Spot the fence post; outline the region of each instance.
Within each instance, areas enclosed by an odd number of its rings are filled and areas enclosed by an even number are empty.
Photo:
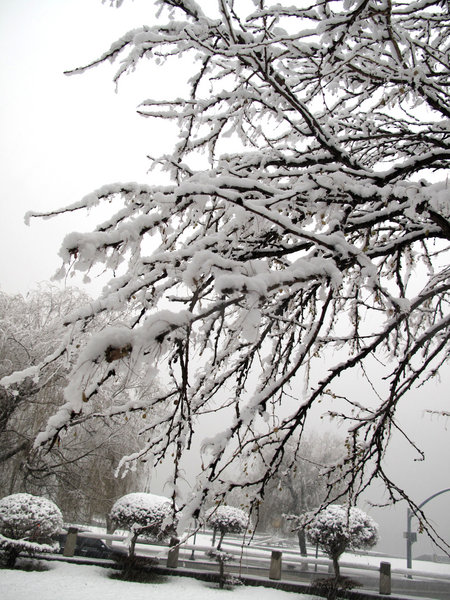
[[[166,562],[167,567],[175,569],[178,567],[179,551],[179,544],[180,540],[173,536],[170,540],[170,545],[167,558],[167,564]]]
[[[388,562],[380,562],[380,569],[379,592],[380,594],[389,595],[391,594],[391,564]]]
[[[64,546],[63,556],[70,557],[74,556],[74,552],[75,550],[78,532],[78,528],[74,527],[69,527]]]
[[[282,556],[282,552],[280,551],[273,550],[271,554],[271,559],[269,575],[269,579],[276,580],[281,580]]]

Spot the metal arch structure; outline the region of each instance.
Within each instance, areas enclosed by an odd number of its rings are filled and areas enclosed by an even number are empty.
[[[411,519],[415,516],[417,511],[413,511],[408,508],[407,511],[407,529],[404,535],[406,539],[407,551],[407,568],[412,568],[412,545],[417,539],[417,534],[411,531]],[[435,493],[429,497],[417,506],[417,510],[421,508],[430,501],[438,496],[447,492],[450,492],[450,488],[447,488]]]

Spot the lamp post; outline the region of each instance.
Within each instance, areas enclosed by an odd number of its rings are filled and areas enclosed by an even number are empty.
[[[417,534],[411,531],[411,522],[412,518],[416,515],[416,511],[411,511],[408,507],[407,512],[407,527],[404,536],[406,540],[407,547],[406,548],[407,568],[412,569],[412,545],[417,539]],[[450,488],[447,488],[432,495],[418,505],[417,509],[419,509],[429,502],[429,501],[442,494],[448,492],[450,492]]]

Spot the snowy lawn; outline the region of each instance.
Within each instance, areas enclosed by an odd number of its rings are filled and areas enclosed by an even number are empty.
[[[4,600],[28,600],[32,598],[38,600],[117,600],[117,598],[131,598],[135,600],[176,600],[182,594],[183,600],[253,600],[293,600],[293,594],[268,588],[236,586],[232,592],[218,589],[217,585],[184,577],[158,577],[159,583],[135,583],[116,580],[109,577],[113,570],[94,566],[79,565],[60,562],[39,561],[50,570],[42,571],[30,571],[1,569],[0,574],[0,597]],[[309,595],[300,595],[296,593],[295,598],[301,600],[317,600],[317,598]]]

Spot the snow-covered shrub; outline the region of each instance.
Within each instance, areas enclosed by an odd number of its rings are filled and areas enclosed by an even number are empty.
[[[218,549],[212,549],[205,553],[207,557],[215,561],[219,564],[219,585],[220,589],[224,588],[226,583],[234,583],[238,581],[232,577],[227,577],[224,570],[225,562],[231,561],[234,557],[228,553]]]
[[[177,523],[173,515],[171,502],[168,498],[148,493],[130,493],[116,501],[111,510],[109,516],[114,529],[123,528],[130,531],[131,535],[129,550],[129,555],[134,557],[134,550],[137,538],[141,536],[154,541],[161,541],[176,533],[176,527]]]
[[[221,544],[225,535],[228,533],[241,533],[246,530],[249,524],[249,515],[240,509],[232,506],[222,505],[224,506],[214,507],[208,512],[206,522],[213,529],[214,533],[219,532],[220,536],[219,542],[217,546],[217,550],[220,550]]]
[[[56,550],[51,538],[63,528],[63,517],[57,505],[46,498],[25,493],[18,493],[4,497],[0,501],[0,549],[6,560],[8,566],[13,566],[17,557],[20,552],[25,552],[32,555],[37,552],[52,552]]]
[[[312,521],[306,522],[305,528],[308,540],[314,544],[318,544],[328,556],[332,559],[336,578],[340,576],[338,560],[344,551],[352,549],[364,549],[373,547],[378,542],[378,526],[373,519],[361,510],[355,507],[331,505],[314,517]]]
[[[172,515],[172,509],[171,502],[168,498],[148,493],[130,493],[117,500],[113,506],[110,513],[110,517],[116,528],[121,527],[128,529],[140,529],[145,536],[157,540],[163,539],[175,531]]]
[[[224,570],[224,563],[232,559],[233,556],[221,550],[221,546],[224,536],[228,533],[241,533],[246,530],[250,522],[249,515],[242,510],[233,506],[221,505],[223,506],[214,507],[209,510],[206,516],[206,522],[214,531],[213,545],[217,531],[220,535],[217,548],[206,553],[208,557],[216,561],[219,565],[219,582],[220,588],[224,587],[225,583],[232,583],[225,575]]]

